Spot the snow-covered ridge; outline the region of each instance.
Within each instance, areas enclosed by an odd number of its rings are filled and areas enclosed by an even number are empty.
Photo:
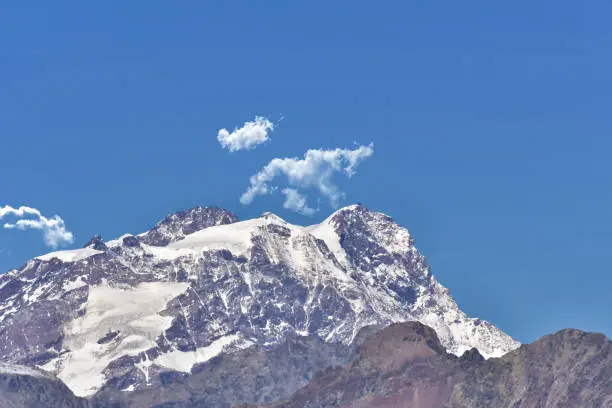
[[[290,224],[277,215],[271,212],[264,212],[257,218],[212,226],[182,236],[181,239],[171,242],[164,246],[153,246],[142,243],[147,253],[166,259],[173,259],[189,255],[197,255],[203,251],[229,250],[236,255],[246,255],[252,246],[251,239],[258,229],[271,224],[280,225],[302,234],[311,235],[326,242],[331,251],[340,258],[344,258],[345,255],[340,244],[338,235],[334,232],[333,219],[338,214],[356,209],[359,205],[350,205],[335,212],[319,224],[304,226]],[[103,252],[87,247],[78,249],[57,251],[38,256],[34,259],[49,261],[54,258],[66,263],[81,261]],[[146,231],[135,236],[131,234],[126,234],[105,243],[111,249],[124,245],[124,239],[132,237],[138,238],[145,236],[150,231]],[[383,234],[382,238],[391,243],[394,237],[385,238]],[[407,231],[403,230],[407,235]]]
[[[58,251],[42,255],[35,258],[44,261],[49,261],[52,259],[58,259],[63,262],[76,262],[85,259],[102,252],[91,248],[80,248],[82,249]]]
[[[341,253],[341,248],[338,239],[329,223],[330,217],[322,223],[308,226],[301,226],[289,224],[277,215],[267,211],[257,218],[253,219],[208,227],[184,236],[184,238],[171,242],[164,246],[154,246],[142,244],[150,254],[167,259],[173,259],[188,255],[196,255],[204,251],[229,250],[236,255],[246,255],[252,246],[251,238],[258,228],[273,224],[281,225],[295,231],[299,231],[305,234],[311,233],[317,238],[330,241],[329,245],[334,248],[334,253]],[[54,258],[64,262],[78,262],[103,252],[90,248],[80,248],[80,249],[57,251],[38,256],[34,259],[49,261]],[[105,242],[110,249],[124,245],[124,238],[135,237],[142,237],[148,233],[144,232],[135,236],[131,234],[125,234],[118,238]],[[355,208],[350,206],[336,212],[348,209]]]
[[[271,224],[279,224],[296,231],[306,234],[313,229],[318,232],[327,228],[320,225],[305,227],[288,224],[277,216],[272,217],[268,216],[229,224],[210,227],[193,233],[178,241],[172,242],[165,246],[153,246],[141,244],[145,252],[157,257],[170,260],[186,256],[196,256],[205,251],[228,250],[237,256],[246,256],[253,245],[251,241],[252,236],[257,233],[259,228],[263,228]],[[44,261],[49,261],[54,258],[66,263],[81,261],[103,252],[89,248],[59,251],[49,253],[35,258]],[[111,250],[124,245],[123,239],[134,236],[129,233],[106,243]]]
[[[240,223],[230,212],[216,208],[200,207],[168,216],[151,230],[137,235],[127,234],[106,243],[96,236],[82,249],[54,252],[37,258],[12,275],[0,280],[0,359],[12,361],[31,361],[58,375],[78,395],[91,395],[113,379],[125,391],[146,388],[162,370],[190,373],[194,365],[207,362],[219,353],[236,350],[254,343],[264,345],[281,342],[289,335],[312,335],[328,342],[350,343],[364,325],[417,320],[434,328],[444,347],[458,355],[475,346],[486,357],[498,356],[517,347],[518,343],[489,323],[468,317],[459,309],[447,290],[435,280],[408,231],[383,214],[371,211],[358,204],[338,210],[320,223],[309,226],[292,225],[271,212]]]

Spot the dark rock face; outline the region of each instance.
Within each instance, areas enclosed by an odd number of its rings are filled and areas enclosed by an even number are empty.
[[[164,246],[174,241],[179,240],[192,233],[211,226],[228,224],[237,222],[238,218],[232,213],[226,210],[215,207],[196,207],[192,209],[178,212],[166,217],[140,238],[143,243],[154,246]]]
[[[329,368],[315,376],[309,384],[295,393],[288,401],[269,405],[276,408],[313,408],[317,407],[366,408],[488,408],[492,407],[507,408],[612,408],[612,342],[603,335],[572,330],[566,330],[545,337],[529,345],[524,345],[500,358],[484,360],[476,350],[467,351],[461,358],[445,353],[433,330],[419,323],[401,323],[392,325],[366,339],[346,366],[339,368]]]
[[[5,408],[37,408],[46,407],[69,408],[87,408],[89,404],[87,400],[82,399],[75,397],[69,389],[62,382],[50,375],[34,369],[25,367],[4,364],[0,362],[0,407]]]
[[[452,385],[448,380],[457,364],[458,357],[446,354],[433,329],[416,322],[393,324],[366,338],[356,349],[348,364],[341,368],[329,368],[315,377],[307,386],[296,392],[288,402],[271,405],[275,407],[405,407],[439,407],[451,397]],[[410,400],[417,398],[419,405],[410,404]]]
[[[268,403],[287,398],[296,390],[305,385],[318,372],[330,365],[345,365],[348,358],[349,348],[340,344],[327,344],[311,337],[298,337],[289,339],[281,344],[269,347],[255,346],[233,353],[221,355],[207,362],[194,367],[190,375],[173,371],[164,371],[148,389],[129,393],[117,391],[116,387],[107,387],[99,392],[93,399],[92,404],[94,408],[115,407],[146,408],[156,406],[179,408],[203,407],[212,408],[228,408],[240,403]],[[157,405],[162,401],[164,405]]]
[[[545,408],[563,407],[568,408],[612,408],[612,343],[605,335],[594,333],[587,333],[577,330],[567,329],[544,337],[529,345],[524,345],[499,359],[493,359],[466,370],[466,380],[456,385],[451,406],[459,408],[482,408],[494,406],[504,407]]]
[[[97,341],[98,344],[105,344],[111,341],[118,336],[120,332],[118,331],[110,331],[98,340]]]
[[[96,234],[93,238],[84,245],[84,248],[91,248],[95,250],[101,251],[105,251],[108,249],[101,236]]]

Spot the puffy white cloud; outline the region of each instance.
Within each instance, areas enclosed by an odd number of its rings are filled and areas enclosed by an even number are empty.
[[[311,149],[306,152],[303,159],[295,158],[274,158],[257,173],[250,177],[250,187],[239,197],[242,204],[250,204],[257,196],[269,194],[277,188],[269,184],[278,176],[285,176],[289,185],[294,188],[281,190],[285,196],[284,207],[299,212],[312,214],[315,210],[307,206],[305,198],[297,189],[316,189],[329,200],[331,206],[336,208],[344,194],[332,181],[333,173],[345,173],[349,178],[354,175],[355,169],[359,163],[372,155],[374,151],[372,143],[366,146],[360,146],[352,150],[338,148],[331,150]]]
[[[10,206],[6,205],[4,207],[0,207],[0,220],[7,215],[12,215],[20,218],[29,215],[40,217],[41,215],[40,211],[34,208],[29,207],[25,206],[21,206],[18,208],[14,208]]]
[[[239,128],[235,128],[231,133],[226,128],[218,130],[218,134],[217,139],[221,146],[228,149],[231,152],[242,150],[247,150],[255,148],[256,146],[265,142],[269,139],[268,133],[273,131],[275,125],[271,121],[264,117],[257,116],[254,121],[244,123],[243,127]]]
[[[35,208],[24,206],[16,208],[6,205],[0,208],[0,220],[6,216],[12,216],[21,218],[14,223],[4,223],[4,229],[16,229],[20,230],[33,229],[41,230],[43,234],[45,245],[55,248],[60,245],[71,244],[74,240],[73,234],[66,229],[65,222],[60,216],[56,215],[50,218],[43,216],[39,210]],[[22,218],[30,215],[34,218]]]
[[[309,216],[314,215],[316,210],[308,206],[307,203],[306,198],[302,195],[295,189],[290,188],[286,188],[281,191],[285,196],[285,201],[283,205],[284,208]]]

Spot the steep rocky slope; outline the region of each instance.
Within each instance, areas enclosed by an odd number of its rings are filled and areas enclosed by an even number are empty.
[[[149,408],[163,402],[164,408],[190,408],[194,407],[227,408],[242,403],[268,403],[289,398],[294,391],[306,385],[315,374],[329,366],[342,365],[346,364],[350,348],[340,343],[331,344],[312,337],[298,337],[285,339],[282,343],[266,346],[254,345],[246,349],[231,353],[224,353],[204,363],[196,365],[190,374],[167,371],[151,382],[149,388],[127,392],[118,391],[114,385],[108,385],[93,397],[93,408],[110,407]]]
[[[85,408],[89,406],[87,401],[83,399],[75,397],[69,389],[59,380],[53,376],[40,370],[22,366],[0,363],[0,407],[5,408],[37,408],[46,407],[69,408]]]
[[[57,375],[79,396],[91,396],[110,387],[127,394],[152,389],[166,378],[190,377],[204,364],[222,353],[231,354],[255,345],[271,346],[296,336],[311,336],[324,342],[349,345],[364,326],[411,320],[420,321],[434,328],[445,350],[458,355],[474,347],[487,357],[499,356],[518,347],[518,343],[486,321],[467,317],[457,306],[447,290],[436,281],[407,231],[387,216],[356,205],[339,210],[320,224],[306,227],[292,225],[270,213],[240,223],[230,212],[215,207],[199,207],[169,216],[147,232],[106,242],[96,236],[82,249],[50,253],[31,260],[21,268],[0,276],[0,361],[38,366]],[[296,388],[304,384],[291,380],[286,383]]]
[[[433,330],[416,322],[394,324],[369,337],[345,366],[325,369],[306,386],[298,391],[286,402],[268,405],[275,408],[440,408],[608,408],[612,407],[612,342],[603,335],[572,330],[564,330],[513,351],[500,358],[485,359],[474,349],[459,357],[446,353]]]

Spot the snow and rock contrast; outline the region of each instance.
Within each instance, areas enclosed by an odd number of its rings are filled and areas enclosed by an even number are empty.
[[[52,375],[35,368],[4,363],[0,363],[0,407],[5,408],[33,408],[46,407],[69,408],[87,408],[89,405],[87,400],[75,397],[65,384]]]
[[[253,345],[277,345],[289,337],[309,335],[329,343],[351,343],[363,326],[411,320],[419,321],[435,329],[442,345],[456,356],[475,347],[486,357],[497,357],[518,347],[518,343],[486,321],[468,317],[460,310],[445,288],[435,280],[408,231],[386,216],[356,204],[337,211],[320,224],[307,227],[292,225],[268,212],[257,218],[240,222],[230,212],[214,207],[199,207],[171,215],[141,235],[125,235],[108,243],[96,236],[82,249],[50,253],[28,261],[22,268],[0,276],[0,361],[34,365],[57,375],[79,396],[91,396],[105,386],[128,392],[148,388],[162,373],[190,373],[193,367],[205,363],[221,353],[233,353]]]
[[[286,399],[278,399],[275,403],[233,406],[237,408],[490,408],[612,408],[612,343],[605,335],[566,329],[545,337],[506,354],[500,358],[485,360],[474,348],[460,357],[445,352],[434,330],[417,322],[404,322],[390,325],[371,335],[367,336],[345,364],[321,370],[303,387]]]

